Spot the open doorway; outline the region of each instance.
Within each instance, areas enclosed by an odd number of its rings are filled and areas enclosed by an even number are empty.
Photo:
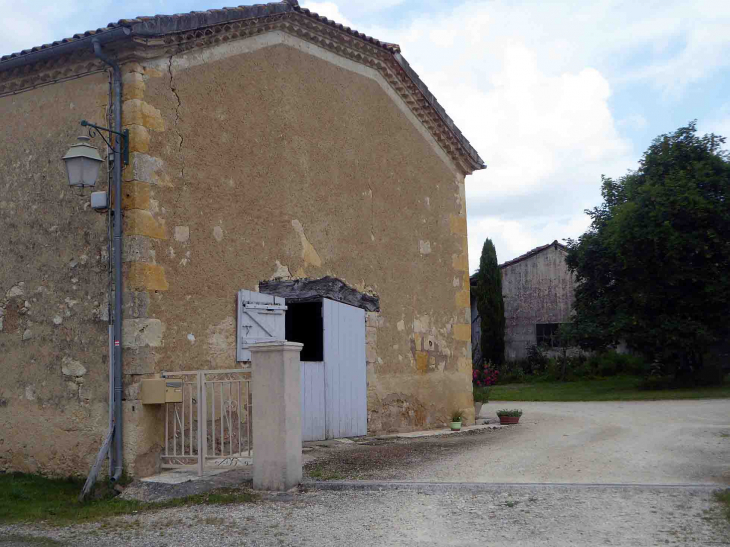
[[[296,302],[287,302],[287,311],[285,315],[285,340],[304,344],[300,355],[300,360],[308,362],[319,362],[324,361],[323,301]]]

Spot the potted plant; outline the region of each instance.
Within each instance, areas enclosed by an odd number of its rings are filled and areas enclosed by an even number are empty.
[[[501,425],[513,424],[517,424],[522,414],[522,411],[518,409],[503,409],[497,411],[497,416],[499,417]]]
[[[450,426],[452,431],[457,431],[461,430],[462,422],[463,418],[463,414],[461,410],[458,410],[453,412]]]

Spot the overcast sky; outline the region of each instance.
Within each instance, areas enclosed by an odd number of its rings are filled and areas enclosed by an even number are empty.
[[[317,2],[299,1],[303,6],[385,41],[400,43],[405,56],[489,166],[467,179],[470,269],[477,267],[484,238],[494,240],[500,263],[554,240],[580,236],[589,223],[582,210],[600,204],[600,174],[617,177],[632,169],[655,135],[672,131],[695,117],[701,131],[730,135],[730,0],[639,1],[585,0],[570,2],[475,0],[342,0]],[[5,54],[106,25],[110,21],[142,15],[167,14],[222,7],[233,2],[213,0],[84,1],[78,0],[0,0],[1,13],[0,54]]]

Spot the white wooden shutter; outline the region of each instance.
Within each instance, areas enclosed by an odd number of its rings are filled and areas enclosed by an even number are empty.
[[[253,343],[285,340],[285,315],[286,307],[284,298],[246,290],[240,290],[238,297],[237,353],[237,361],[251,361],[251,354],[247,347]]]

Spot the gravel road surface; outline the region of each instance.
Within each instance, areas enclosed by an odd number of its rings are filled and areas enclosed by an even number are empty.
[[[442,545],[511,547],[624,546],[707,546],[730,545],[730,526],[714,496],[719,487],[730,484],[730,400],[593,403],[489,403],[486,414],[505,406],[522,408],[525,413],[519,425],[501,429],[475,431],[454,435],[408,439],[362,439],[355,443],[326,443],[307,452],[307,480],[330,479],[318,485],[309,483],[297,492],[265,498],[255,503],[221,506],[201,505],[162,510],[65,528],[19,525],[0,527],[0,547],[35,545],[64,545],[79,547],[102,545],[161,546],[410,546],[417,547]],[[362,484],[366,489],[326,490],[337,487],[336,482],[355,479],[371,481],[411,481],[404,485]],[[414,485],[414,481],[459,483]],[[634,486],[610,486],[605,483],[634,483]]]
[[[310,491],[286,497],[286,501],[271,501],[231,506],[202,506],[181,508],[115,519],[103,525],[85,525],[72,528],[46,530],[25,527],[0,530],[0,535],[21,534],[51,538],[73,547],[120,545],[159,547],[166,546],[345,546],[411,546],[425,547],[449,545],[491,547],[645,546],[666,545],[702,547],[730,544],[730,531],[708,489],[668,490],[569,487],[524,487],[482,492],[451,491],[434,493],[405,491],[355,492]],[[38,545],[17,537],[11,545]]]
[[[509,482],[698,484],[703,483],[730,484],[730,399],[708,400],[555,403],[551,402],[490,403],[483,408],[482,415],[493,416],[498,408],[521,408],[524,412],[519,425],[511,428],[487,449],[477,448],[461,452],[448,460],[435,462],[418,472],[429,480],[444,481]]]

